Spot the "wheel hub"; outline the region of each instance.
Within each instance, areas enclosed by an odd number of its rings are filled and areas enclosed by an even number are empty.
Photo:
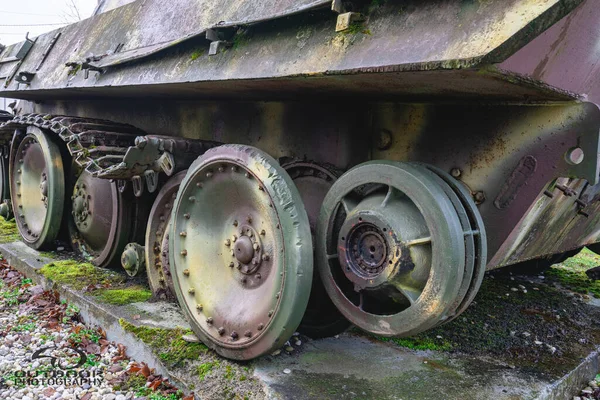
[[[348,263],[352,266],[354,272],[368,277],[377,275],[383,270],[384,264],[387,258],[388,246],[381,233],[376,226],[369,224],[361,224],[352,229],[346,241],[347,245],[347,249],[351,249],[347,258]]]
[[[269,258],[268,255],[262,253],[262,244],[259,236],[252,227],[246,225],[239,228],[239,237],[235,234],[232,235],[231,239],[225,239],[226,245],[231,241],[233,243],[232,254],[237,261],[236,264],[238,270],[242,273],[247,275],[251,275],[258,271],[263,261],[265,261]]]

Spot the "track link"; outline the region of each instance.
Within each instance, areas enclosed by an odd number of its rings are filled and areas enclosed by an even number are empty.
[[[8,145],[11,141],[15,130],[33,126],[52,132],[65,142],[69,152],[79,167],[83,168],[96,177],[103,179],[132,180],[137,195],[142,193],[144,179],[149,192],[156,190],[158,172],[163,171],[169,176],[188,167],[198,155],[220,143],[214,142],[155,135],[148,135],[143,131],[131,125],[99,119],[33,113],[15,117],[0,125],[0,145]]]

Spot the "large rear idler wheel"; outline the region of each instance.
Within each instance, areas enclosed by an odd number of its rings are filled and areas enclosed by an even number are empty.
[[[13,162],[10,182],[11,188],[13,208],[18,229],[24,241],[27,245],[36,249],[47,247],[56,239],[60,229],[63,214],[65,183],[62,157],[58,146],[41,129],[34,127],[28,127],[26,134],[13,153]]]
[[[136,205],[130,193],[121,193],[114,181],[94,177],[88,172],[84,170],[79,175],[72,178],[71,209],[71,215],[69,221],[69,231],[72,245],[75,252],[93,264],[102,267],[114,266],[118,265],[122,252],[130,237],[133,217]]]
[[[193,163],[181,184],[173,210],[169,243],[170,267],[177,298],[194,331],[207,345],[226,357],[243,360],[250,359],[266,354],[283,345],[298,326],[307,306],[312,278],[313,254],[309,222],[299,193],[289,176],[270,156],[252,147],[237,145],[224,145],[208,151]]]
[[[314,235],[320,210],[323,200],[333,184],[340,174],[334,168],[312,162],[294,161],[282,165],[294,182],[300,194],[309,218],[311,233]],[[324,289],[319,273],[314,273],[310,297],[306,311],[298,329],[302,333],[312,338],[319,338],[333,336],[342,332],[350,326],[349,322],[339,311],[332,302]]]
[[[455,207],[439,180],[416,166],[405,163],[382,161],[375,161],[362,164],[350,170],[336,181],[324,200],[317,229],[317,263],[325,287],[332,300],[345,317],[362,329],[382,336],[409,336],[433,327],[453,315],[456,308],[465,270],[465,234]]]
[[[173,287],[173,283],[169,269],[169,238],[171,214],[178,190],[181,183],[187,172],[187,169],[176,174],[168,180],[159,192],[155,200],[149,216],[148,224],[146,229],[145,244],[146,271],[151,289],[155,297],[170,300],[175,300],[175,292]]]

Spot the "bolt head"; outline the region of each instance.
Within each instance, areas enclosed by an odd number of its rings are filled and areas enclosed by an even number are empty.
[[[218,330],[219,335],[223,336],[225,332],[225,329],[223,327],[219,327]]]
[[[224,242],[225,246],[229,246],[231,245],[231,241],[230,239],[226,239]]]
[[[262,260],[264,261],[268,261],[270,258],[271,257],[267,254],[263,254],[262,256]]]
[[[262,330],[264,327],[264,326],[261,322],[257,327],[258,330]]]
[[[235,340],[236,339],[238,338],[238,333],[234,331],[231,334],[231,338]]]
[[[203,305],[199,304],[196,306],[196,308],[198,311],[202,311],[203,309]]]
[[[195,289],[193,288],[189,288],[188,291],[189,294],[193,294],[195,293]]]
[[[450,174],[451,172],[451,176],[455,177],[453,178],[458,178],[462,175],[462,171],[458,168],[452,168]]]
[[[207,325],[208,324],[212,324],[213,323],[213,319],[212,317],[208,317],[206,320]]]
[[[246,331],[244,335],[246,335],[244,336],[250,338],[252,335],[251,331]]]
[[[183,273],[185,276],[189,276],[190,274],[190,273],[189,269],[185,269],[183,272]]]

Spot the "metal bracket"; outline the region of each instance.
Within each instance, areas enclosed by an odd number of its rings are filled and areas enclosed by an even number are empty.
[[[337,19],[336,28],[336,32],[341,32],[347,30],[355,23],[364,21],[365,17],[361,13],[353,12],[347,12],[338,15]]]
[[[220,41],[214,41],[210,43],[209,51],[208,56],[213,56],[218,54],[224,51],[228,48],[232,47],[233,44],[231,42],[219,40]]]
[[[141,197],[142,193],[143,195],[144,187],[142,178],[138,175],[132,177],[132,183],[134,195],[137,197]]]
[[[29,85],[33,79],[36,73],[24,71],[20,71],[16,76],[15,79],[16,82],[24,84]]]

